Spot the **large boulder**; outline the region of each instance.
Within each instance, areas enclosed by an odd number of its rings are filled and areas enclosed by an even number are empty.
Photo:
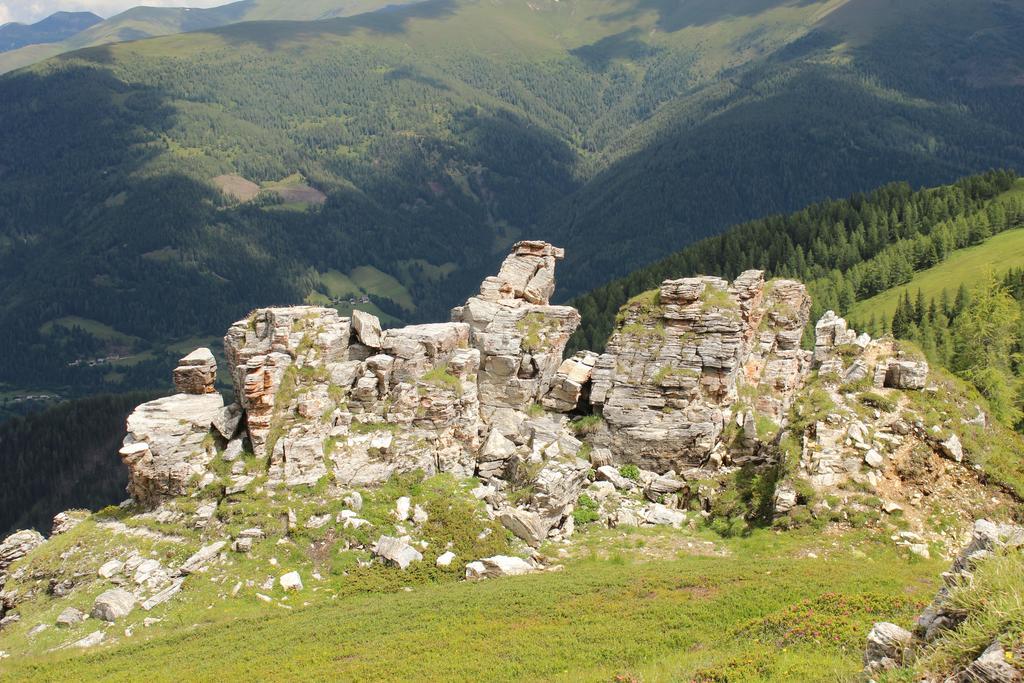
[[[421,553],[404,541],[394,537],[383,535],[378,540],[373,549],[373,553],[388,563],[396,566],[404,570],[412,563],[422,561],[423,557]]]
[[[929,369],[928,363],[922,360],[890,359],[887,366],[884,382],[885,387],[908,390],[920,390],[926,386]]]
[[[136,597],[122,588],[116,588],[104,592],[96,598],[90,615],[94,618],[109,622],[113,622],[130,614],[136,605]]]
[[[136,500],[147,505],[152,505],[165,498],[187,494],[194,477],[197,481],[206,471],[206,466],[217,453],[212,443],[207,440],[212,424],[221,415],[224,405],[222,396],[215,394],[178,394],[139,405],[128,418],[127,435],[119,454],[129,470],[128,492]]]

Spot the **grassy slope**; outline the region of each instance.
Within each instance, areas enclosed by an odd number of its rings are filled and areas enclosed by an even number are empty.
[[[1004,274],[1009,269],[1024,266],[1024,228],[1003,232],[978,245],[955,251],[943,262],[929,269],[916,273],[909,283],[886,291],[868,299],[858,302],[847,314],[850,319],[858,321],[867,321],[871,316],[891,318],[904,292],[909,292],[913,300],[919,288],[928,302],[933,297],[938,301],[943,289],[948,290],[951,302],[960,285],[965,284],[969,288],[986,277],[990,271],[998,275]],[[1024,195],[1024,179],[1019,179],[1013,189],[994,201],[1002,201],[1008,197]]]
[[[204,608],[216,599],[213,589],[189,594],[188,614],[175,619],[176,630],[120,645],[83,655],[65,652],[41,658],[3,661],[8,680],[223,680],[251,678],[282,680],[608,680],[617,675],[636,676],[646,681],[687,679],[697,675],[709,680],[837,680],[859,672],[863,637],[873,621],[885,617],[909,624],[910,617],[932,596],[940,563],[907,560],[885,542],[867,541],[859,532],[836,538],[814,534],[757,532],[752,538],[727,542],[728,556],[686,556],[687,532],[634,533],[598,532],[591,544],[611,551],[610,558],[570,561],[565,571],[496,581],[417,586],[414,591],[352,597],[335,601],[309,589],[292,601],[295,611],[279,610],[248,597],[217,603],[212,611]],[[641,561],[646,548],[666,544],[680,554],[674,559]]]
[[[849,318],[859,321],[866,321],[872,316],[891,318],[904,292],[909,292],[912,301],[920,288],[927,302],[933,297],[938,301],[943,289],[947,290],[952,301],[960,284],[970,287],[986,277],[989,272],[1003,275],[1008,269],[1024,266],[1024,229],[1015,229],[995,236],[978,245],[956,251],[945,261],[934,267],[917,273],[909,283],[885,291],[871,298],[857,303],[848,313]]]

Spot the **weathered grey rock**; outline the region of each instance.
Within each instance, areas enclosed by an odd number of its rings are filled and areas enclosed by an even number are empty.
[[[747,271],[730,284],[713,276],[665,281],[658,291],[637,297],[622,310],[620,323],[594,367],[589,400],[600,408],[611,437],[609,444],[617,462],[630,462],[658,472],[702,466],[718,443],[725,426],[727,408],[736,400],[741,384],[757,388],[757,413],[778,422],[782,420],[809,367],[809,355],[799,349],[799,340],[809,315],[810,301],[803,284],[782,280],[765,285],[761,271]]]
[[[67,607],[60,613],[55,622],[57,627],[62,628],[71,628],[83,622],[88,617],[85,613],[73,607]]]
[[[217,370],[217,362],[211,351],[207,348],[198,348],[180,360],[178,365],[173,372],[173,379],[176,390],[180,393],[201,395],[215,393],[215,386]]]
[[[205,571],[207,566],[221,551],[227,545],[227,541],[222,540],[204,546],[185,561],[178,570],[179,574],[186,575],[198,572]]]
[[[477,470],[480,478],[485,479],[501,476],[505,469],[508,461],[517,451],[516,444],[503,435],[496,429],[492,429],[488,437],[477,456]]]
[[[96,598],[90,615],[94,618],[109,622],[113,622],[130,614],[136,605],[136,599],[134,595],[120,588],[115,588],[104,592]]]
[[[917,630],[927,642],[932,641],[944,631],[955,627],[967,616],[948,604],[949,586],[953,584],[970,573],[978,561],[991,556],[993,552],[1024,547],[1024,527],[1010,524],[1000,524],[982,519],[975,522],[970,541],[954,561],[950,569],[944,576],[946,585],[941,588],[933,601],[917,619]]]
[[[397,538],[389,536],[381,536],[376,543],[373,549],[373,553],[387,562],[397,566],[404,570],[413,562],[421,562],[423,558],[422,554],[403,541]]]
[[[797,492],[789,481],[784,481],[776,487],[773,500],[774,504],[774,513],[777,515],[783,515],[791,511],[797,505],[798,499]]]
[[[164,588],[141,603],[141,607],[148,612],[157,606],[166,602],[175,595],[180,592],[185,581],[185,577],[179,577],[172,580],[169,585]]]
[[[885,387],[909,390],[920,390],[926,386],[929,368],[928,363],[922,360],[909,360],[889,359],[884,382]]]
[[[617,468],[611,465],[608,465],[597,468],[597,478],[601,481],[606,481],[612,484],[617,490],[629,491],[633,489],[637,486],[636,482],[626,477],[622,476]]]
[[[536,568],[528,562],[517,557],[499,555],[468,563],[466,567],[466,579],[475,580],[521,575],[535,572]]]
[[[220,413],[213,421],[213,426],[224,440],[229,441],[229,448],[233,444],[237,444],[237,454],[241,454],[242,446],[241,439],[233,440],[238,432],[238,428],[241,423],[242,413],[242,409],[240,405],[236,403],[232,403],[222,409]],[[231,455],[225,454],[225,459],[231,459]]]
[[[644,520],[647,524],[672,526],[677,528],[685,524],[687,517],[684,511],[672,509],[660,504],[655,503],[650,505],[645,509],[643,514]]]
[[[166,498],[188,494],[192,477],[201,477],[206,471],[206,466],[217,452],[205,441],[214,420],[218,419],[223,408],[223,399],[216,393],[203,395],[179,394],[142,404],[128,418],[128,433],[119,454],[129,470],[128,492],[136,500],[146,505],[153,505]]]
[[[1000,642],[996,640],[973,662],[959,675],[958,680],[967,683],[1020,683],[1024,678],[1024,673],[1006,659],[1006,654]]]
[[[300,575],[296,570],[285,574],[279,578],[279,582],[282,589],[286,591],[301,591],[303,588],[303,584]]]
[[[266,457],[267,440],[275,417],[289,410],[289,406],[277,406],[276,397],[291,365],[326,372],[331,365],[346,361],[351,329],[349,319],[340,317],[335,309],[304,306],[255,310],[247,319],[236,322],[224,338],[225,354],[232,376],[238,401],[246,413],[247,428],[256,456]]]
[[[68,510],[55,515],[52,522],[51,531],[51,537],[60,535],[70,531],[90,516],[89,510]]]
[[[902,664],[905,651],[913,643],[913,635],[908,631],[894,624],[883,622],[875,624],[868,636],[864,657],[865,667],[870,671],[881,671],[894,668]]]
[[[125,567],[125,563],[123,561],[112,559],[100,566],[97,573],[102,578],[108,579],[112,578],[123,571]]]
[[[35,530],[22,530],[7,536],[0,545],[0,574],[4,573],[12,564],[26,555],[45,541],[44,537]]]
[[[958,463],[962,462],[964,455],[963,447],[957,435],[953,433],[949,438],[943,441],[939,445],[940,449],[943,455],[952,460]]]
[[[515,535],[533,547],[538,547],[547,537],[551,524],[542,517],[538,513],[516,508],[511,508],[499,513],[498,520]]]
[[[85,648],[93,647],[101,643],[105,639],[106,633],[103,631],[96,631],[71,644],[70,647]]]
[[[352,310],[352,325],[356,336],[363,345],[375,349],[379,349],[381,345],[382,330],[380,321],[378,317],[369,313],[358,310]]]
[[[599,357],[596,353],[588,351],[581,351],[571,358],[564,360],[558,368],[552,381],[550,389],[543,399],[542,404],[549,409],[561,412],[568,412],[577,408],[591,379],[595,365]]]
[[[876,469],[883,467],[885,461],[883,456],[875,449],[871,448],[864,454],[864,462],[869,466]]]

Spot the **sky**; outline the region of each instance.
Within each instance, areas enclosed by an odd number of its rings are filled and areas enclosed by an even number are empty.
[[[135,6],[143,5],[152,6],[165,6],[211,7],[226,4],[231,0],[0,0],[0,24],[15,21],[25,23],[31,23],[42,19],[57,11],[89,11],[106,18]]]

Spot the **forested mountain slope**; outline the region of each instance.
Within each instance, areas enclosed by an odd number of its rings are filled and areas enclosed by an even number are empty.
[[[305,23],[249,22],[208,31],[86,49],[1,78],[0,146],[8,153],[0,170],[0,343],[11,350],[0,364],[0,381],[12,387],[57,387],[66,395],[162,382],[175,354],[166,345],[194,335],[211,336],[257,305],[311,301],[347,308],[363,297],[392,322],[437,319],[491,269],[507,244],[521,234],[567,245],[561,292],[577,293],[736,221],[904,179],[913,185],[942,182],[985,167],[1024,167],[1024,124],[1019,117],[1024,48],[1012,37],[1024,14],[1013,2],[925,0],[896,4],[862,0],[653,3],[616,0],[481,3],[470,0],[431,0],[350,18]]]

